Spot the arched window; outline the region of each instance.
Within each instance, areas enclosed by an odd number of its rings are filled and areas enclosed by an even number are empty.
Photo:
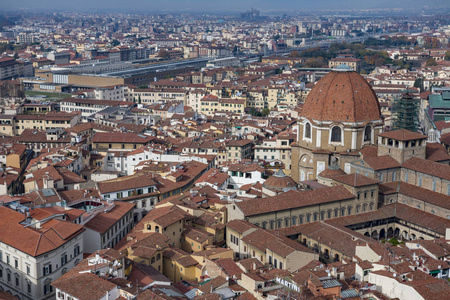
[[[331,142],[341,142],[342,138],[341,128],[337,126],[334,126],[331,131]]]
[[[305,126],[305,138],[311,138],[311,125],[310,123],[306,123]]]
[[[372,130],[371,126],[367,126],[364,131],[364,142],[371,142],[372,138]]]

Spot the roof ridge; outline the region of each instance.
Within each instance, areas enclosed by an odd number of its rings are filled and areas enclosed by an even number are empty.
[[[350,84],[350,88],[352,92],[352,97],[353,103],[356,103],[355,94],[355,90],[353,85],[354,84]],[[353,120],[357,120],[356,117],[356,110],[354,106],[353,107]],[[348,81],[351,83],[352,83],[350,76],[351,72],[345,72],[348,74],[346,74],[348,78]]]

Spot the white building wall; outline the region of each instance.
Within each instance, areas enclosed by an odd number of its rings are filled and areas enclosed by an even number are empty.
[[[0,279],[0,287],[6,291],[10,291],[13,295],[17,295],[22,299],[38,300],[42,299],[46,299],[54,297],[54,291],[44,295],[44,287],[45,283],[54,281],[61,276],[63,272],[71,269],[82,260],[84,251],[83,232],[71,240],[55,250],[36,257],[31,256],[21,251],[3,243],[0,243],[0,250],[2,253],[2,259],[0,266],[3,271],[3,275]],[[52,264],[52,273],[44,275],[43,269],[46,264]],[[63,254],[67,254],[67,263],[61,266],[61,258]],[[7,272],[11,272],[11,280],[8,284],[7,277]],[[79,253],[75,255],[74,248],[78,245]],[[31,283],[31,293],[28,292],[28,283]],[[15,268],[15,259],[18,259],[18,268]],[[10,265],[7,264],[7,254],[10,258]],[[19,285],[16,285],[16,277],[19,277]],[[27,266],[31,268],[27,273]]]
[[[376,285],[376,290],[391,298],[398,298],[401,300],[409,300],[413,299],[418,300],[425,300],[413,287],[403,284],[399,282],[394,278],[392,278],[376,274],[371,273],[369,276],[369,283]]]

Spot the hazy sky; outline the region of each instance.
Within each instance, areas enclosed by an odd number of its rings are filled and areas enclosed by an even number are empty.
[[[0,10],[23,9],[43,9],[52,11],[57,10],[64,10],[85,11],[94,10],[123,11],[138,10],[144,12],[160,11],[164,10],[185,12],[206,11],[244,11],[252,7],[257,8],[263,11],[275,10],[279,11],[318,10],[327,9],[370,8],[386,8],[405,7],[405,8],[441,5],[450,6],[450,0],[218,0],[120,0],[77,0],[73,1],[63,0],[0,0]]]

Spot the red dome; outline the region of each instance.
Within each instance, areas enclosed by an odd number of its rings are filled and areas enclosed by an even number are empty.
[[[317,82],[308,95],[303,106],[303,110],[302,115],[311,120],[323,121],[352,122],[360,122],[381,120],[379,103],[376,94],[366,80],[359,74],[348,67],[341,66],[334,69]]]

